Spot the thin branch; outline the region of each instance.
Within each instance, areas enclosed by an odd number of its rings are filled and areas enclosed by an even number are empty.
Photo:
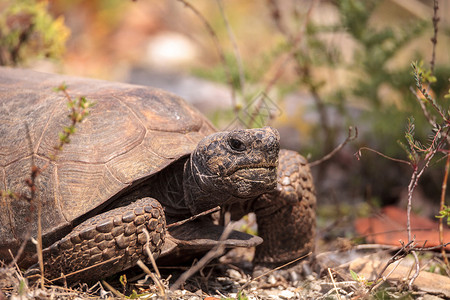
[[[41,288],[44,288],[45,281],[44,280],[44,264],[43,255],[42,234],[42,222],[41,218],[42,214],[42,205],[40,197],[38,195],[37,200],[37,204],[38,208],[37,212],[37,246],[36,244],[37,250],[38,260],[40,272],[40,278]]]
[[[208,252],[194,265],[180,276],[170,288],[173,291],[179,288],[180,285],[184,283],[187,279],[200,270],[205,266],[213,259],[223,254],[224,249],[225,247],[223,241],[226,240],[232,231],[232,223],[230,222],[225,228],[220,238],[218,243]]]
[[[447,120],[445,114],[442,110],[442,109],[438,104],[434,98],[427,92],[427,88],[425,88],[423,84],[422,75],[419,71],[416,65],[416,64],[413,63],[412,65],[414,72],[415,85],[420,92],[428,102],[437,112],[441,117],[443,120]]]
[[[378,282],[382,277],[383,274],[390,265],[395,262],[405,257],[409,254],[411,250],[410,249],[415,246],[413,245],[414,241],[409,241],[407,244],[402,246],[402,248],[397,251],[388,261],[380,272],[378,273],[377,277],[374,281],[374,282]],[[374,285],[369,288],[369,291],[371,291],[378,285]],[[384,277],[383,280],[385,281]]]
[[[346,139],[334,149],[329,153],[320,159],[309,163],[309,166],[312,167],[320,164],[334,156],[337,152],[341,150],[347,143],[356,139],[358,135],[358,131],[356,126],[354,129],[354,135],[352,134],[353,132],[353,128],[351,125],[348,129],[348,135]]]
[[[334,279],[333,275],[330,268],[328,268],[328,272],[335,290],[337,295],[338,300],[341,300],[341,298],[340,294],[336,285],[336,283]]]
[[[147,255],[148,256],[155,271],[158,276],[158,278],[161,278],[161,276],[155,260],[151,251],[149,247],[149,244],[151,240],[150,236],[148,231],[144,228],[143,231],[146,237],[146,241],[145,248]]]
[[[416,251],[411,251],[412,256],[413,255],[415,262],[415,272],[411,278],[408,284],[409,289],[411,290],[414,282],[417,278],[419,276],[420,270],[420,266],[418,257]]]
[[[444,172],[444,177],[442,182],[441,191],[440,207],[440,211],[443,211],[444,209],[446,192],[450,166],[450,155],[445,156],[447,157]],[[442,246],[444,243],[444,220],[443,218],[439,218],[439,241]],[[441,251],[442,256],[445,263],[448,269],[450,269],[450,264],[446,254],[446,252],[444,248],[442,248]]]
[[[236,97],[230,67],[228,66],[224,52],[220,44],[219,39],[213,28],[207,20],[198,9],[196,9],[193,5],[188,2],[184,0],[176,0],[183,4],[193,12],[200,20],[203,24],[213,40],[216,49],[218,53],[220,59],[224,67],[225,72],[228,80],[228,84],[229,84],[231,88],[232,104],[235,111],[237,107],[236,102]]]
[[[243,64],[241,55],[238,47],[237,42],[229,22],[225,12],[224,9],[222,0],[216,0],[227,30],[228,35],[232,44],[236,61],[239,73],[240,87],[242,95],[245,95],[245,76]]]
[[[118,291],[118,290],[113,287],[108,283],[106,281],[102,280],[102,284],[108,289],[117,297],[121,299],[126,299],[126,296]]]
[[[275,271],[283,268],[294,263],[307,257],[311,255],[313,253],[311,252],[308,253],[297,258],[289,262],[270,270],[250,280],[243,285],[239,291],[239,293],[243,293],[241,292],[252,282],[271,273]]]
[[[417,185],[420,178],[424,172],[428,167],[432,159],[438,150],[438,146],[433,151],[428,154],[426,160],[425,164],[420,170],[416,167],[414,167],[414,170],[411,177],[410,183],[408,186],[408,193],[407,214],[407,223],[408,237],[408,241],[411,241],[412,237],[411,236],[410,216],[412,205],[412,199],[413,193]]]
[[[438,16],[439,5],[438,0],[434,0],[433,11],[433,16],[432,20],[434,33],[433,37],[431,38],[432,46],[432,55],[430,63],[430,67],[431,73],[434,73],[435,64],[436,52],[437,39],[438,29],[438,23],[440,19]]]
[[[276,70],[275,73],[268,82],[265,88],[261,94],[268,95],[270,91],[276,83],[281,77],[286,69],[287,69],[287,65],[292,58],[295,58],[295,54],[296,54],[303,38],[304,34],[306,30],[306,25],[308,24],[312,14],[313,9],[318,0],[313,0],[311,3],[299,32],[295,38],[287,38],[291,45],[291,49],[286,53],[284,53],[284,58]],[[251,127],[253,124],[259,112],[260,112],[263,101],[258,101],[248,123]],[[275,14],[280,18],[280,15]]]
[[[388,156],[378,151],[371,148],[366,147],[362,147],[354,154],[358,160],[362,157],[361,152],[361,150],[365,150],[373,152],[383,157],[392,161],[393,161],[409,165],[411,166],[411,163],[405,160],[394,158]]]
[[[412,242],[413,240],[411,236],[411,219],[412,199],[413,193],[417,185],[419,180],[423,173],[428,167],[431,161],[435,154],[438,150],[438,147],[437,147],[427,155],[426,162],[424,166],[423,166],[419,172],[417,165],[414,169],[411,179],[410,183],[408,186],[408,192],[407,215],[407,222],[408,242]],[[417,255],[415,251],[411,251],[413,256],[415,260],[415,272],[408,285],[411,290],[412,285],[419,274],[420,270],[419,261]]]
[[[160,278],[150,271],[148,267],[140,260],[138,260],[136,264],[148,275],[149,275],[158,288],[160,292],[160,295],[165,299],[167,299],[167,295],[166,295],[164,286]]]
[[[393,272],[394,272],[401,262],[401,260],[398,260],[396,263],[396,264],[389,273],[385,276],[380,277],[379,281],[377,282],[375,279],[374,283],[377,283],[372,286],[371,287],[369,291],[371,290],[375,290],[376,289],[390,277]]]
[[[268,5],[270,9],[271,15],[277,28],[281,33],[287,37],[289,41],[293,40],[292,34],[288,31],[287,27],[283,24],[282,18],[282,14],[280,10],[279,6],[276,0],[268,0]]]
[[[207,215],[209,214],[220,210],[220,206],[216,206],[216,207],[200,213],[186,219],[167,225],[166,228],[170,228],[172,227],[179,226],[186,223],[196,219],[201,216]]]
[[[94,270],[100,266],[111,262],[120,260],[120,257],[113,257],[109,259],[108,260],[97,263],[93,265],[91,265],[82,269],[78,270],[72,272],[50,280],[48,280],[50,283],[60,281],[58,280],[64,279],[88,270]]]
[[[447,242],[447,243],[435,246],[427,247],[415,247],[414,250],[417,251],[430,251],[435,250],[442,249],[448,246],[449,244],[450,246],[450,242]]]
[[[410,91],[414,94],[417,100],[417,101],[420,105],[423,113],[425,117],[431,126],[434,127],[436,126],[436,120],[434,116],[430,114],[425,105],[424,101],[422,101],[420,97],[417,93],[415,89],[412,87],[410,87]]]
[[[22,255],[25,248],[28,243],[31,236],[31,230],[27,230],[24,235],[22,243],[17,252],[13,258],[13,260],[8,264],[8,268],[16,264],[18,264],[17,263]]]
[[[305,32],[306,31],[306,27],[309,22],[314,8],[317,4],[319,0],[313,0],[310,5],[306,14],[305,18],[297,35],[291,42],[291,50],[287,53],[285,58],[280,64],[274,75],[269,81],[264,90],[264,94],[268,94],[271,89],[274,85],[280,78],[281,76],[287,68],[286,67],[288,63],[292,58],[294,54],[298,51]]]
[[[330,125],[330,120],[328,112],[325,103],[318,93],[318,89],[316,85],[312,82],[308,83],[309,89],[313,97],[319,116],[320,120],[320,124],[322,131],[324,142],[323,153],[329,152],[332,148],[336,140],[334,131]],[[298,70],[301,67],[298,61],[297,62],[298,66],[297,70],[299,77],[308,77],[312,78],[312,75],[310,73],[310,67],[311,66],[307,65],[303,68],[304,72],[303,76],[300,70]]]
[[[389,234],[393,233],[397,233],[401,232],[402,233],[406,231],[406,229],[396,229],[392,230],[388,230],[377,232],[373,232],[361,235],[356,236],[352,239],[361,239],[370,237],[374,237],[376,236]],[[428,228],[424,228],[414,227],[416,228],[412,228],[412,231],[416,232],[420,231],[425,232],[431,232],[435,230],[436,229]],[[436,246],[436,249],[441,249],[440,246]]]

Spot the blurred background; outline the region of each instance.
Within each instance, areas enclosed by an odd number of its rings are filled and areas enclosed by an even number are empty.
[[[395,162],[368,151],[362,151],[360,160],[354,155],[362,147],[368,147],[391,157],[408,160],[408,154],[399,143],[407,144],[405,133],[409,118],[414,117],[415,138],[425,144],[432,131],[414,94],[416,90],[411,63],[416,62],[433,77],[429,92],[447,110],[446,96],[450,87],[450,1],[439,1],[437,42],[432,64],[434,28],[433,24],[434,2],[430,0],[352,0],[330,1],[290,0],[249,1],[229,0],[137,0],[55,0],[49,1],[27,0],[1,0],[0,5],[0,65],[27,67],[35,70],[140,84],[162,88],[180,95],[202,111],[218,128],[274,126],[280,130],[283,147],[297,151],[312,161],[322,158],[347,138],[350,126],[358,129],[358,136],[330,159],[312,168],[318,193],[319,223],[324,239],[336,237],[355,237],[353,229],[340,223],[352,224],[353,219],[375,214],[382,206],[393,204],[404,208],[412,170],[411,166]],[[424,216],[433,217],[438,214],[442,181],[444,176],[445,152],[437,155],[421,178],[413,200],[413,209]]]

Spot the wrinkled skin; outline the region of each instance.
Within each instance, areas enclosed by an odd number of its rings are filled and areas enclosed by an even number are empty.
[[[274,189],[277,183],[277,176],[276,169],[278,164],[279,144],[279,135],[277,131],[269,127],[260,129],[242,130],[236,130],[229,132],[220,132],[209,136],[202,140],[192,154],[190,161],[186,162],[185,173],[185,181],[186,203],[192,214],[196,214],[219,205],[221,206],[237,202],[244,202]]]

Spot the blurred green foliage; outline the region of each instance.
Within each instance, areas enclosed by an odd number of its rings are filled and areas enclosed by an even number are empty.
[[[278,81],[276,85],[280,100],[285,95],[302,89],[315,93],[325,107],[334,107],[342,115],[347,117],[346,124],[343,124],[341,130],[346,130],[347,125],[369,124],[371,130],[366,130],[369,134],[380,138],[381,148],[389,154],[398,154],[402,152],[396,141],[403,136],[403,130],[409,116],[417,114],[416,121],[418,126],[425,124],[415,98],[410,89],[414,82],[409,63],[402,65],[396,63],[397,58],[402,55],[405,48],[413,41],[421,38],[431,30],[431,20],[423,20],[414,17],[408,22],[393,25],[389,24],[374,24],[373,17],[381,1],[377,0],[360,1],[356,0],[344,0],[335,2],[340,20],[338,24],[330,25],[317,24],[310,20],[307,24],[303,39],[304,46],[296,47],[287,34],[275,44],[269,45],[262,55],[244,59],[245,71],[245,80],[248,85],[263,88],[265,72],[281,54],[294,50],[296,77]],[[222,65],[194,70],[195,75],[222,82],[227,82],[225,67],[229,69],[232,79],[232,86],[238,94],[242,93],[236,60],[230,49],[225,48],[227,66]],[[450,66],[439,64],[434,73],[433,91],[439,99],[446,91]],[[346,47],[331,47],[323,36],[337,33],[345,33],[355,45],[350,50]],[[341,70],[348,78],[344,84],[325,80],[318,74],[324,69],[338,78]],[[283,14],[284,24],[300,24],[306,16],[295,14],[289,15]],[[411,54],[411,59],[420,61],[431,53],[431,42],[428,53],[415,52]],[[254,89],[248,89],[249,94],[243,94],[243,101],[252,101],[255,94]],[[325,153],[316,153],[323,141],[315,141],[312,150],[316,157]],[[344,51],[353,51],[350,61],[346,59]],[[359,110],[356,116],[349,111],[353,109]],[[297,32],[291,29],[290,36],[296,36]],[[323,124],[318,124],[317,133]],[[391,130],[398,127],[398,131]]]
[[[71,33],[65,25],[62,17],[55,18],[47,11],[47,1],[27,0],[8,0],[0,5],[4,8],[0,14],[0,65],[15,65],[44,57],[53,58],[58,58],[63,55],[65,48],[65,43]]]
[[[300,91],[308,93],[313,99],[314,111],[319,117],[314,124],[308,124],[308,134],[301,137],[309,139],[299,151],[310,154],[313,160],[323,156],[344,139],[349,125],[358,126],[360,135],[353,147],[355,152],[361,146],[372,147],[391,157],[405,158],[405,153],[397,141],[404,141],[409,117],[414,116],[415,140],[425,140],[432,131],[414,94],[415,84],[410,65],[410,61],[418,61],[424,71],[427,67],[423,62],[431,56],[433,44],[429,41],[433,31],[431,18],[422,18],[417,15],[387,22],[378,19],[383,12],[381,6],[382,0],[344,0],[332,2],[339,18],[337,22],[318,22],[313,18],[309,19],[305,9],[283,9],[285,2],[270,0],[268,9],[273,11],[267,17],[282,38],[268,37],[267,48],[262,53],[244,59],[246,88],[245,92],[240,85],[236,59],[229,48],[223,49],[227,56],[228,66],[219,65],[194,71],[198,75],[227,83],[224,67],[228,68],[232,78],[232,85],[238,95],[242,94],[241,101],[248,102],[252,100],[256,89],[263,90],[267,84],[267,70],[275,65],[283,54],[292,56],[281,79],[275,83],[277,101],[283,102],[284,96],[294,94]],[[409,178],[402,175],[409,172],[406,168],[367,152],[350,182],[356,189],[368,190],[366,197],[394,198],[398,199],[398,190],[392,194],[393,187],[406,186]],[[423,74],[429,77],[430,90],[437,102],[442,101],[449,88],[450,66],[437,61],[433,74]],[[434,184],[426,183],[426,189],[439,191],[440,172]],[[427,43],[428,47],[418,48],[410,47],[419,41]],[[305,123],[304,119],[295,115],[297,123]],[[440,27],[440,32],[445,35],[448,30]],[[303,21],[307,25],[303,33],[301,27]],[[303,126],[295,124],[295,129]],[[245,103],[238,107],[246,107]]]

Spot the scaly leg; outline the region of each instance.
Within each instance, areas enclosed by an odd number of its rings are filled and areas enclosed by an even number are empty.
[[[156,259],[164,242],[166,227],[164,214],[161,204],[153,198],[142,198],[128,205],[111,210],[95,216],[87,220],[76,227],[66,236],[43,251],[44,259],[44,271],[46,279],[54,279],[64,275],[68,281],[73,282],[77,280],[88,281],[98,280],[134,266],[139,259],[146,261],[145,247],[147,239],[144,229],[149,232],[149,247]],[[27,276],[35,274],[39,267],[35,265],[29,269]]]
[[[281,150],[280,152],[278,170],[278,184],[275,192],[265,194],[261,196],[253,202],[252,209],[255,213],[257,217],[258,230],[259,236],[263,238],[264,242],[256,248],[254,260],[256,264],[264,265],[281,264],[295,259],[313,250],[314,246],[315,230],[316,221],[315,216],[316,202],[315,191],[312,177],[309,167],[305,158],[293,151]]]
[[[314,246],[316,219],[315,218],[316,200],[313,180],[306,159],[294,151],[281,150],[279,158],[278,175],[278,182],[276,191],[261,196],[252,203],[251,210],[255,212],[257,218],[258,230],[259,236],[263,238],[264,242],[256,248],[254,260],[255,264],[260,265],[280,265],[295,259],[313,250]]]

